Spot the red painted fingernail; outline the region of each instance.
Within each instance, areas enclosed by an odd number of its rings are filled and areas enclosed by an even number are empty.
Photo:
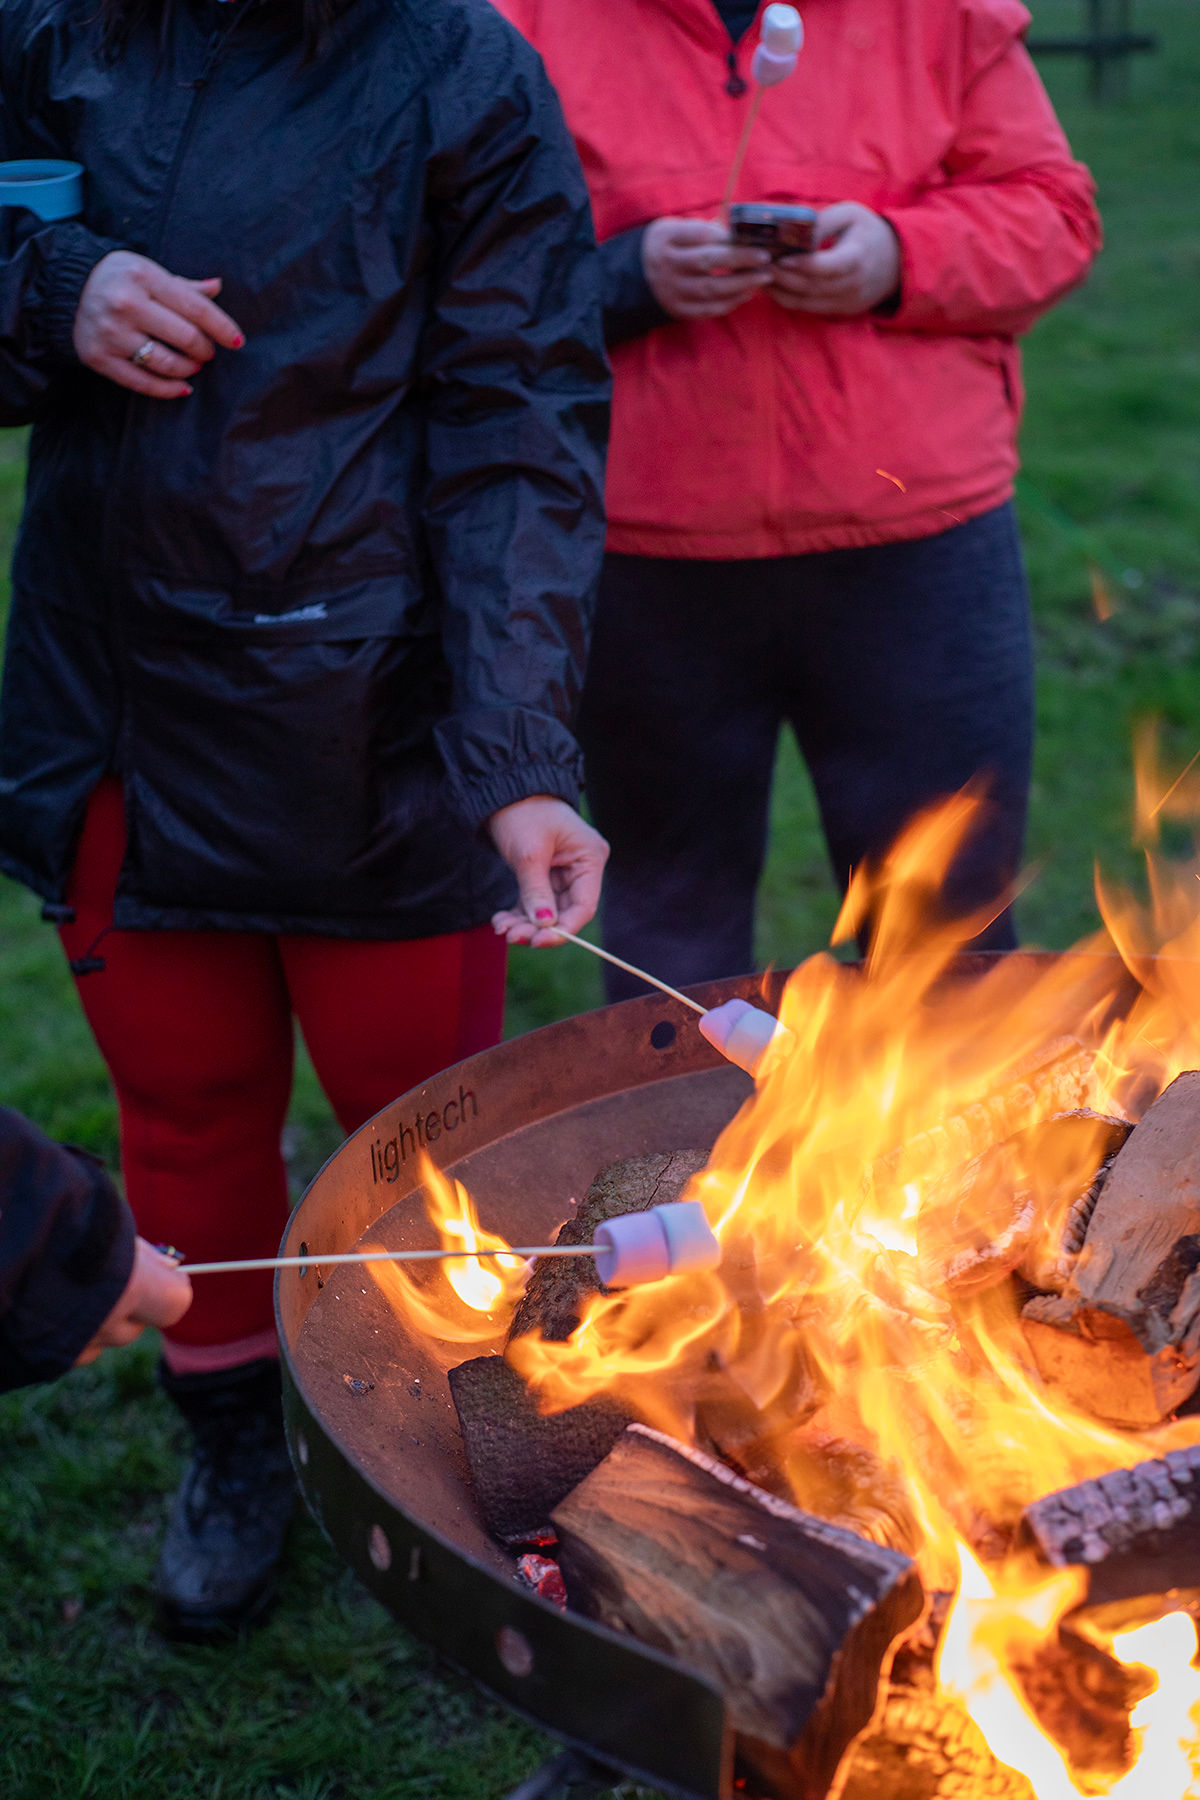
[[[239,349],[245,346],[246,339],[240,332],[234,340],[234,347]]]
[[[553,922],[555,915],[553,911],[545,908],[535,910],[535,919],[538,921],[548,921]]]

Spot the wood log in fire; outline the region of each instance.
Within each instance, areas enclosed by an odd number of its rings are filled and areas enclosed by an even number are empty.
[[[1036,1296],[1021,1314],[1026,1337],[1043,1378],[1079,1407],[1115,1425],[1137,1429],[1157,1424],[1184,1403],[1200,1383],[1200,1071],[1180,1075],[1155,1102],[1119,1152],[1097,1200],[1073,1272],[1061,1296]]]
[[[1079,1565],[1088,1569],[1088,1606],[1118,1606],[1131,1618],[1154,1616],[1163,1595],[1200,1595],[1200,1445],[1194,1445],[1050,1494],[1027,1506],[1018,1529],[1018,1544],[1030,1544],[1042,1559],[1057,1567]]]
[[[1082,1108],[1037,1121],[996,1144],[929,1188],[916,1225],[921,1262],[931,1283],[952,1297],[965,1297],[1000,1283],[1017,1269],[1036,1287],[1059,1293],[1069,1279],[1104,1178],[1133,1127],[1128,1121]]]
[[[556,1504],[606,1456],[629,1422],[629,1413],[605,1395],[557,1413],[544,1414],[521,1376],[499,1354],[472,1359],[449,1372],[448,1380],[458,1416],[476,1494],[489,1531],[502,1542],[515,1548],[552,1542],[550,1516]]]
[[[719,1462],[643,1426],[632,1425],[605,1459],[554,1511],[561,1565],[573,1606],[666,1652],[718,1682],[738,1736],[741,1757],[779,1800],[822,1800],[848,1745],[871,1719],[893,1644],[921,1613],[924,1599],[915,1567],[907,1557],[839,1529],[757,1489]]]
[[[512,1547],[546,1542],[552,1535],[548,1518],[553,1507],[603,1459],[633,1415],[617,1398],[604,1394],[562,1411],[546,1414],[522,1377],[500,1355],[472,1359],[448,1374],[479,1505],[491,1534]],[[589,1244],[602,1221],[678,1199],[691,1176],[706,1165],[707,1153],[699,1149],[622,1160],[607,1166],[595,1178],[573,1218],[560,1227],[556,1244]],[[551,1341],[565,1341],[578,1326],[588,1297],[602,1291],[591,1258],[542,1260],[535,1269],[510,1326],[508,1342],[535,1331]]]
[[[1003,1140],[1037,1121],[1087,1105],[1095,1059],[1094,1053],[1073,1037],[1060,1037],[1025,1059],[1003,1086],[961,1107],[875,1162],[870,1171],[870,1183],[902,1186],[962,1168]]]
[[[871,1726],[852,1748],[840,1772],[838,1800],[1035,1800],[1027,1778],[997,1761],[960,1699],[938,1683],[935,1668],[937,1651],[954,1596],[934,1592],[926,1618],[901,1643],[893,1661],[884,1702]],[[1118,1662],[1111,1652],[1062,1624],[1056,1633],[1038,1642],[1029,1658],[1015,1660],[1012,1671],[1038,1724],[1063,1753],[1087,1791],[1103,1791],[1132,1764],[1134,1749],[1129,1717],[1132,1706],[1148,1691],[1144,1679]]]
[[[997,1761],[960,1700],[931,1686],[925,1689],[890,1684],[879,1717],[850,1753],[838,1800],[1037,1800],[1028,1779]]]

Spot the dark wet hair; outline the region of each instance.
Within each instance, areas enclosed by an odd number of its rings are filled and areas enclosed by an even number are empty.
[[[111,61],[119,58],[132,35],[143,28],[154,29],[164,47],[174,8],[183,0],[100,0],[99,13],[102,29],[104,55]],[[316,57],[333,24],[354,0],[246,0],[246,4],[269,7],[275,17],[295,23],[302,35],[306,60]]]

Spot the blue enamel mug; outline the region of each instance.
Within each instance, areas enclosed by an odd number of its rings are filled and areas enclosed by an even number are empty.
[[[0,205],[21,205],[32,211],[46,223],[79,216],[83,209],[83,166],[71,161],[48,159],[30,159],[0,162]]]

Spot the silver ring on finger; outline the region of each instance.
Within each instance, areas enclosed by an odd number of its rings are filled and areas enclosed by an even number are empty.
[[[130,360],[134,366],[140,369],[145,368],[152,353],[159,347],[157,340],[148,339],[131,355]]]

